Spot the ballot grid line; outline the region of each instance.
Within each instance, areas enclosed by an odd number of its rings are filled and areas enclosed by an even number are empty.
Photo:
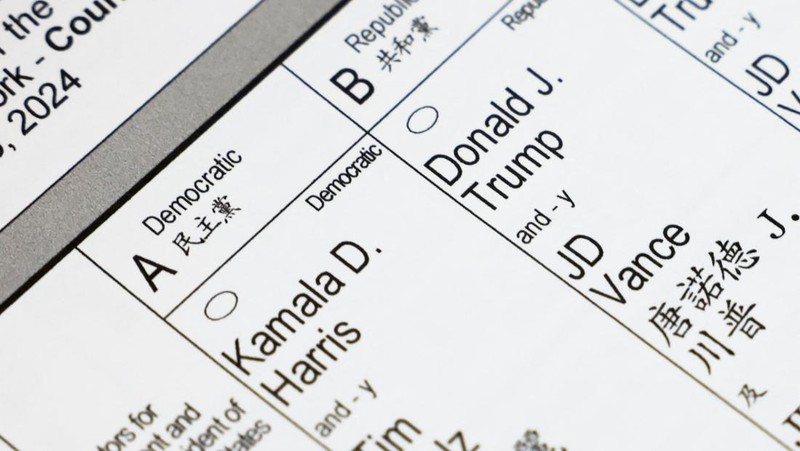
[[[321,442],[312,434],[286,414],[281,411],[272,403],[238,377],[230,370],[211,356],[207,351],[181,331],[181,330],[161,316],[151,307],[134,293],[120,281],[82,250],[78,246],[74,249],[88,260],[94,267],[100,271],[126,292],[160,320],[214,364],[221,369],[229,376],[235,380],[247,390],[270,407],[274,411],[294,426],[319,446],[326,450],[331,451],[331,449]]]
[[[348,150],[348,151],[366,136],[369,131],[365,128],[354,119],[335,104],[324,96],[305,80],[285,64],[280,65],[297,80],[312,91],[329,105],[346,118],[363,132],[363,134]],[[314,181],[318,180],[322,175],[330,169],[330,166],[324,170]],[[310,185],[303,190],[304,193],[310,186]],[[335,161],[331,166],[337,162]]]
[[[19,451],[19,449],[17,448],[0,434],[0,442],[8,447],[13,451]]]
[[[739,85],[700,58],[691,51],[641,16],[628,6],[623,3],[624,0],[613,0],[620,6],[626,10],[635,17],[675,46],[687,54],[693,59],[702,65],[739,91],[763,107],[789,126],[796,131],[800,133],[800,128],[784,117],[771,107],[747,91]]]

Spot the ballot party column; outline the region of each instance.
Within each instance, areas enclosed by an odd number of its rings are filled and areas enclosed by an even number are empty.
[[[781,447],[800,442],[800,392],[794,383],[800,368],[790,357],[799,334],[787,319],[797,315],[795,287],[788,283],[800,265],[792,251],[797,207],[789,199],[796,198],[797,132],[674,46],[614,2],[581,2],[567,0],[547,2],[512,1],[461,9],[462,2],[413,3],[390,26],[379,7],[362,6],[363,27],[334,23],[285,64],[319,93],[368,130],[370,136],[430,184],[429,196],[444,196],[461,206],[461,213],[503,240],[497,246],[512,246],[528,257],[529,264],[585,300],[643,349],[665,360],[664,370],[682,373],[751,429]],[[438,51],[440,62],[430,65],[425,58]]]
[[[542,3],[525,22],[502,20],[520,10],[515,2],[370,132],[430,182],[512,244],[631,333],[630,337],[652,348],[743,417],[743,422],[785,446],[800,444],[800,390],[795,382],[800,373],[792,348],[800,337],[790,319],[799,315],[796,284],[790,283],[800,266],[796,253],[797,187],[800,134],[695,61],[612,2],[564,1]],[[564,30],[578,30],[587,40],[564,36]]]

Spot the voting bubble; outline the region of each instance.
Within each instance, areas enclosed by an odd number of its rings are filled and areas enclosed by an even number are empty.
[[[233,291],[224,291],[217,294],[208,301],[205,308],[205,316],[212,321],[218,321],[227,317],[234,311],[238,304],[238,297]]]
[[[407,128],[411,133],[420,134],[427,132],[437,123],[439,116],[438,110],[432,106],[423,106],[412,112],[407,121]]]

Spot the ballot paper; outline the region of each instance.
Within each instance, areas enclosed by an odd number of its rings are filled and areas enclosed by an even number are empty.
[[[438,450],[749,450],[800,449],[800,341],[797,275],[800,271],[800,78],[800,5],[793,1],[621,0],[354,0],[329,17],[289,55],[264,72],[197,132],[194,139],[48,271],[0,314],[0,447],[15,450]],[[186,3],[117,3],[145,14],[197,14],[198,37],[160,49],[125,40],[126,22],[92,45],[114,55],[116,45],[142,46],[130,96],[106,98],[114,77],[82,81],[68,102],[77,128],[69,138],[48,131],[43,118],[30,144],[15,136],[17,151],[0,158],[4,184],[33,195],[74,160],[249,5],[245,1],[190,8]],[[57,59],[48,52],[38,83],[59,77]],[[87,51],[86,62],[74,65],[77,78],[89,63],[105,71],[103,58]],[[7,169],[8,165],[37,163],[37,172]],[[21,205],[4,205],[2,217],[13,216]],[[68,14],[41,26],[69,23]],[[73,154],[59,153],[68,138]]]

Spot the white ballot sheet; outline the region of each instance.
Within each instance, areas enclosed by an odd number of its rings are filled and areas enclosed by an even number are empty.
[[[796,358],[799,230],[800,107],[798,5],[792,2],[510,0],[505,1],[359,0],[348,3],[278,66],[240,94],[234,105],[202,127],[202,134],[0,314],[0,443],[14,450],[313,450],[749,450],[800,449],[800,361]],[[75,110],[127,112],[118,102],[86,97]],[[62,137],[42,131],[39,139],[54,145]],[[54,155],[42,144],[41,159]]]

